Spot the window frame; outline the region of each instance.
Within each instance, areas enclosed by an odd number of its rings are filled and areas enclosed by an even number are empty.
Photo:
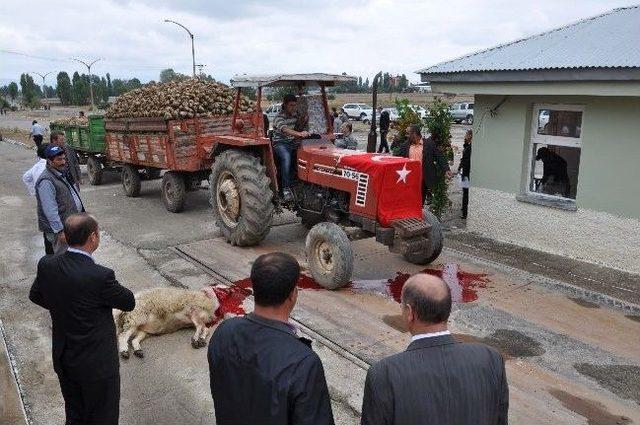
[[[539,144],[575,148],[579,148],[582,155],[582,139],[584,123],[584,116],[585,106],[576,104],[557,104],[542,103],[538,104],[534,104],[532,112],[531,133],[527,145],[527,162],[524,194],[528,199],[521,199],[529,202],[533,198],[537,198],[542,200],[541,204],[552,206],[547,201],[554,201],[564,203],[568,203],[574,206],[578,195],[576,190],[576,199],[569,198],[537,192],[531,190],[532,184],[534,162],[533,145]],[[572,137],[545,135],[538,134],[538,123],[541,110],[548,110],[581,112],[581,126],[580,136],[576,138]],[[576,209],[574,207],[569,209]]]

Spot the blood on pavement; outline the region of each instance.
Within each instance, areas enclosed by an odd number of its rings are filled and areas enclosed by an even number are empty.
[[[425,273],[441,277],[450,288],[452,296],[452,301],[460,303],[465,303],[474,301],[478,299],[477,288],[485,288],[488,281],[486,273],[471,273],[461,270],[457,264],[447,264],[441,269],[435,269],[427,268],[417,273]],[[387,280],[386,285],[386,295],[391,296],[396,302],[400,302],[402,289],[404,285],[411,275],[407,273],[397,272],[395,277]]]
[[[242,306],[245,299],[252,294],[252,285],[250,277],[233,282],[231,286],[227,287],[221,286],[212,286],[221,305],[216,312],[217,317],[223,317],[225,313],[229,313],[239,315],[247,314]],[[302,289],[319,290],[325,289],[312,278],[306,275],[301,274],[297,283],[298,288]]]

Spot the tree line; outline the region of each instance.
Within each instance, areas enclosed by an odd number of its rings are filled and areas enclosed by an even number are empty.
[[[38,107],[42,98],[58,97],[62,105],[76,105],[81,106],[90,104],[90,85],[93,85],[94,104],[98,105],[105,104],[110,96],[117,96],[143,86],[139,78],[123,79],[111,79],[109,72],[104,76],[80,74],[76,71],[71,76],[66,72],[62,71],[57,74],[55,87],[46,85],[42,87],[36,83],[30,74],[24,73],[20,75],[20,86],[13,81],[7,85],[0,87],[0,94],[3,98],[9,98],[14,102],[21,94],[23,105],[30,107]],[[389,92],[403,92],[408,89],[409,83],[405,74],[395,75],[384,72],[378,86],[378,91],[382,93]],[[358,77],[357,81],[341,84],[329,89],[333,93],[369,93],[373,90],[369,78]],[[161,71],[159,77],[159,82],[166,82],[191,78],[169,68]],[[212,76],[201,73],[197,77],[215,81]],[[255,98],[255,92],[246,93],[250,98]],[[277,91],[271,97],[278,98],[281,91]]]

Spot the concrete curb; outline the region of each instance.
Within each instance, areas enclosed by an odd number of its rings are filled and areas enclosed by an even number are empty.
[[[6,333],[5,332],[2,320],[0,320],[0,342],[1,346],[0,349],[4,351],[9,363],[9,369],[14,382],[19,396],[20,402],[20,413],[23,419],[25,424],[31,424],[31,422],[28,418],[25,407],[24,400],[24,392],[21,385],[16,365],[15,360],[11,355],[7,344],[5,338]],[[11,391],[8,388],[7,391]]]
[[[23,147],[23,148],[32,150],[35,148],[22,142],[15,140],[11,139],[3,138],[2,142],[6,142],[6,143],[14,145]]]
[[[445,247],[442,251],[458,256],[476,263],[495,268],[509,274],[517,276],[525,281],[537,283],[548,288],[566,293],[572,295],[603,305],[620,310],[627,314],[640,315],[640,305],[629,302],[591,290],[582,288],[578,286],[538,274],[533,273],[520,269],[480,257],[461,251]]]

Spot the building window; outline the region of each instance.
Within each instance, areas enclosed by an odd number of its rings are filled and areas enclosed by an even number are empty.
[[[581,134],[583,107],[567,105],[534,105],[529,156],[529,175],[528,188],[529,192],[556,199],[575,200],[578,181],[581,146]]]

